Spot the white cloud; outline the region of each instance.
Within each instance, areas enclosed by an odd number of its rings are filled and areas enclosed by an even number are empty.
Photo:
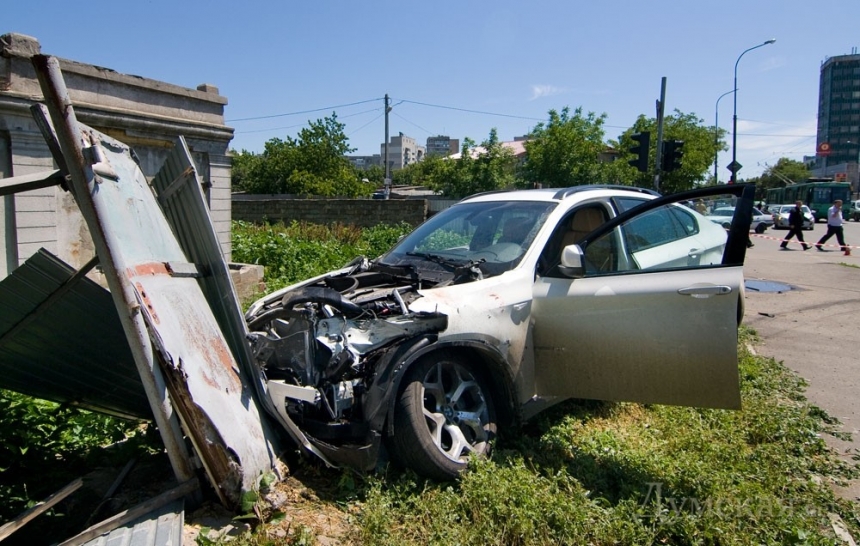
[[[786,66],[787,64],[785,57],[779,56],[773,56],[767,58],[764,62],[759,65],[759,69],[761,72],[765,72],[769,71]]]
[[[528,100],[535,100],[543,97],[547,97],[567,93],[568,89],[551,85],[540,85],[536,84],[531,86],[532,92],[532,97]]]

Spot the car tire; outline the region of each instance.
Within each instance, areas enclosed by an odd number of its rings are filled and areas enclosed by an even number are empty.
[[[422,476],[442,481],[454,479],[465,469],[471,456],[488,456],[496,434],[496,416],[489,382],[480,371],[472,368],[462,358],[447,352],[430,354],[417,362],[406,372],[403,388],[397,400],[394,415],[394,436],[389,440],[393,457],[397,462]]]
[[[764,233],[766,229],[766,225],[762,223],[761,223],[757,225],[755,229],[755,233],[760,234]]]

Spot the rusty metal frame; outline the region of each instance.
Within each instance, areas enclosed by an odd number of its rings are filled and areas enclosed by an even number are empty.
[[[195,276],[172,275],[169,265],[189,262],[128,146],[77,121],[56,57],[36,55],[32,58],[50,116],[39,125],[46,131],[46,140],[58,142],[62,155],[57,162],[66,166],[71,180],[70,189],[87,224],[131,350],[177,478],[182,482],[194,477],[194,462],[184,444],[187,436],[222,503],[236,507],[243,492],[254,488],[261,474],[275,468],[275,456],[256,401]]]

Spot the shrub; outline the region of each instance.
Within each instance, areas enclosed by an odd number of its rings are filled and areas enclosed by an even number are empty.
[[[377,257],[386,251],[403,235],[413,228],[405,222],[397,225],[380,224],[371,228],[359,228],[342,224],[324,225],[293,221],[289,224],[259,225],[235,220],[232,227],[233,243],[233,259],[238,262],[258,264],[265,267],[265,280],[270,291],[342,267],[355,257],[363,255],[369,258]]]

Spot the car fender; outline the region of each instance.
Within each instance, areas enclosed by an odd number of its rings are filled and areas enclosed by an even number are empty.
[[[373,414],[368,416],[373,429],[383,425],[386,435],[394,435],[393,414],[403,377],[411,365],[426,355],[447,350],[470,355],[479,359],[483,370],[488,374],[496,399],[496,411],[501,423],[510,423],[517,419],[514,382],[510,372],[511,368],[497,348],[499,341],[479,336],[471,339],[447,339],[434,341],[417,339],[410,340],[383,357],[377,370],[377,375],[383,394],[367,400]],[[384,425],[380,422],[382,403],[385,407],[384,418]],[[375,379],[373,387],[378,386]]]

